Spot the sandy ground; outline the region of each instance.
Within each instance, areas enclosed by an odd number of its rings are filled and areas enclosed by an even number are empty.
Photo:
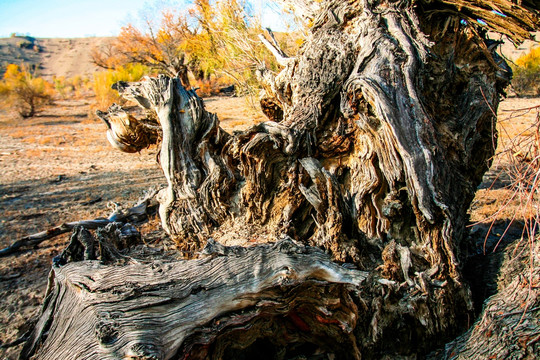
[[[38,116],[23,121],[0,113],[0,248],[4,248],[22,236],[41,231],[64,222],[107,216],[111,211],[108,206],[114,202],[130,206],[151,186],[163,186],[165,181],[155,159],[156,149],[145,150],[139,154],[123,154],[111,148],[105,139],[105,125],[90,115],[90,99],[58,101]],[[37,317],[44,295],[51,259],[63,249],[69,237],[64,235],[43,243],[34,249],[26,250],[0,260],[0,341],[4,344],[14,341],[29,329]],[[504,173],[506,164],[504,157],[497,157],[472,205],[471,215],[473,221],[483,221],[499,209],[510,192],[503,187],[510,181]],[[501,144],[506,145],[511,137],[531,135],[530,125],[536,120],[537,110],[515,112],[517,110],[540,105],[540,99],[520,99],[512,98],[503,102],[499,111]],[[263,120],[263,116],[251,107],[241,98],[210,98],[205,101],[208,109],[217,113],[225,130],[242,129],[253,123],[250,119]],[[0,359],[15,359],[21,345],[0,350]],[[510,218],[519,204],[515,201],[496,217],[501,221]],[[160,223],[154,218],[141,232],[151,231]]]
[[[23,37],[14,37],[12,38],[0,38],[0,70],[7,64],[19,64],[24,63],[29,66],[37,66],[36,73],[47,80],[51,80],[53,76],[69,78],[76,76],[91,77],[94,72],[100,69],[92,63],[91,53],[94,48],[103,48],[115,38],[109,37],[96,37],[65,39],[61,38],[40,38],[36,39]],[[26,43],[31,43],[27,46],[21,46]],[[4,74],[1,70],[0,74]]]

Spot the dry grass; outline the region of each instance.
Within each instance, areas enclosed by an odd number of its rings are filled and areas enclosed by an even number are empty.
[[[499,119],[497,124],[498,136],[498,144],[492,167],[484,177],[484,182],[481,186],[472,205],[471,220],[475,222],[485,222],[509,220],[513,218],[517,221],[524,221],[530,217],[530,206],[526,212],[521,201],[521,197],[513,195],[517,188],[527,189],[520,185],[520,179],[524,180],[516,171],[520,172],[524,165],[530,164],[531,156],[534,150],[530,145],[534,145],[538,123],[538,112],[534,108],[540,106],[540,98],[529,99],[511,98],[501,103],[498,114]]]
[[[513,111],[502,121],[512,121],[527,115],[534,119],[526,129],[514,136],[508,137],[507,145],[499,155],[505,159],[508,166],[507,172],[511,182],[508,186],[509,193],[501,209],[507,208],[507,204],[514,202],[518,203],[517,211],[511,216],[510,224],[518,218],[522,218],[524,223],[523,235],[520,241],[528,242],[528,247],[516,247],[516,249],[528,249],[529,254],[530,270],[528,286],[532,289],[535,258],[539,255],[535,253],[535,243],[538,239],[538,234],[540,223],[540,111],[540,104]],[[500,238],[503,239],[506,234],[507,228]]]

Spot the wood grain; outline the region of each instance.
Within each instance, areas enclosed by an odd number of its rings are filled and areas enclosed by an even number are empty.
[[[122,358],[155,359],[185,358],[189,355],[196,358],[220,358],[207,347],[232,333],[240,332],[247,343],[258,338],[260,333],[251,329],[257,319],[263,317],[265,321],[286,324],[293,339],[295,333],[305,331],[315,339],[327,334],[350,341],[357,317],[357,310],[348,293],[360,287],[369,274],[334,264],[326,254],[316,248],[300,246],[288,238],[272,245],[261,245],[249,248],[230,248],[209,244],[205,250],[203,259],[186,261],[157,261],[149,263],[137,263],[135,259],[127,265],[103,265],[98,260],[76,262],[54,267],[51,273],[51,284],[42,316],[30,341],[26,344],[21,359],[115,359]],[[200,351],[207,351],[207,357]]]

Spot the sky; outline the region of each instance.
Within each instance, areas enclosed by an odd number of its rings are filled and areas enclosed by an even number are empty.
[[[162,8],[167,5],[179,8],[188,6],[191,1],[183,0],[92,0],[0,0],[0,37],[8,37],[13,33],[41,38],[59,37],[66,38],[97,36],[117,36],[121,27],[139,18],[141,13]],[[261,21],[263,25],[277,31],[285,31],[285,26],[282,21],[283,17],[277,10],[276,6],[269,5],[267,0],[250,0],[254,12],[261,15]]]

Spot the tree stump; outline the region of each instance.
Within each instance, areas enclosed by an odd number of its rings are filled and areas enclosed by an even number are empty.
[[[470,325],[472,307],[470,292],[460,273],[463,259],[460,249],[466,234],[467,211],[484,173],[488,168],[496,145],[495,113],[512,73],[477,20],[519,42],[538,26],[538,11],[532,2],[490,1],[306,1],[290,1],[311,24],[305,43],[296,58],[283,59],[284,69],[274,76],[265,72],[271,114],[283,113],[242,132],[226,133],[193,90],[185,90],[180,79],[164,76],[116,85],[121,95],[138,103],[157,119],[162,137],[145,131],[132,116],[129,127],[113,126],[115,107],[106,116],[110,131],[135,129],[136,135],[112,137],[130,149],[141,149],[137,139],[161,141],[160,163],[169,186],[158,193],[162,225],[186,256],[199,259],[174,263],[155,259],[142,264],[103,265],[96,259],[54,267],[53,281],[42,318],[22,357],[55,358],[61,357],[163,359],[196,358],[248,358],[257,349],[280,360],[302,355],[312,358],[375,358],[403,356],[421,356],[444,344]],[[201,258],[209,245],[224,250],[218,257]],[[275,243],[251,248],[227,248],[226,244]]]

